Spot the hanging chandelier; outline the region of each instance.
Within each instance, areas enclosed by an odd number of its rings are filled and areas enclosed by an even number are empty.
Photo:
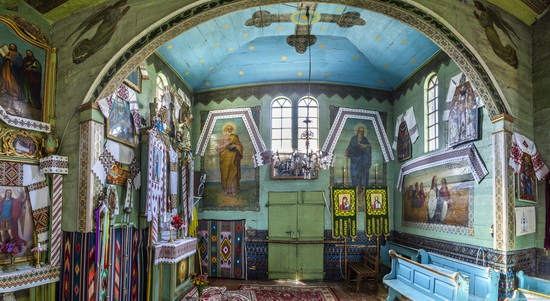
[[[325,169],[328,165],[328,161],[320,150],[314,151],[310,147],[310,139],[314,139],[314,132],[309,128],[311,121],[310,117],[309,102],[306,107],[306,117],[303,121],[305,124],[305,131],[301,133],[299,138],[305,140],[305,153],[301,153],[296,150],[287,158],[281,161],[278,150],[274,159],[274,166],[277,170],[278,174],[296,177],[303,177],[303,179],[308,179],[317,178],[318,169]],[[311,46],[311,23],[312,19],[309,11],[310,7],[307,5],[305,15],[307,21],[308,33],[308,91],[307,98],[311,100],[311,71],[312,67]]]

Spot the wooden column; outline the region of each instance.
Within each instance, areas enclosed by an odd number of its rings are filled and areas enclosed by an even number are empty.
[[[515,201],[514,192],[514,173],[508,166],[512,140],[514,118],[506,114],[502,114],[491,119],[493,126],[493,132],[492,136],[493,144],[493,167],[492,174],[494,175],[493,200],[494,207],[493,214],[493,234],[493,248],[502,251],[508,251],[514,248],[515,244],[514,226],[514,205]]]
[[[93,214],[97,196],[101,190],[102,186],[98,178],[92,174],[92,167],[99,158],[103,150],[105,131],[104,119],[99,110],[96,104],[88,103],[78,108],[80,115],[80,134],[79,157],[79,177],[78,200],[78,231],[83,232],[93,232]]]
[[[514,182],[514,173],[512,169],[508,167],[508,163],[512,144],[513,126],[514,118],[506,114],[502,114],[491,119],[493,126],[493,132],[492,136],[493,144],[493,163],[492,174],[494,175],[493,200],[493,248],[504,257],[500,262],[501,277],[499,285],[501,293],[505,296],[510,295],[515,286],[515,279],[513,271],[514,267],[509,265],[510,261],[506,258],[513,255],[509,252],[515,248],[515,232],[514,209],[515,205]]]

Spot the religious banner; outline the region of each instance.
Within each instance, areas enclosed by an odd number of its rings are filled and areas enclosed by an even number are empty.
[[[357,237],[357,187],[347,187],[337,188],[331,187],[332,211],[332,236],[336,238]]]
[[[377,188],[373,189],[365,189],[365,234],[369,239],[374,236],[378,237],[382,236],[387,237],[390,231],[389,220],[389,207],[387,195],[387,188]]]
[[[202,271],[212,277],[219,277],[239,279],[246,279],[246,259],[244,241],[244,237],[246,226],[246,220],[199,220],[197,231],[198,246],[200,263],[202,266]]]

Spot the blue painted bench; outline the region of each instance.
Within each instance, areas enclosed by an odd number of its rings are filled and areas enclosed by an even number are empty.
[[[389,254],[391,258],[391,272],[383,278],[383,282],[388,288],[388,294],[387,301],[392,301],[398,298],[402,299],[403,296],[412,300],[433,301],[467,301],[469,284],[467,280],[458,271],[452,274],[448,274],[434,269],[401,256],[394,251],[390,249]]]
[[[406,246],[389,241],[386,241],[385,244],[380,247],[380,263],[388,268],[391,268],[391,259],[389,255],[389,251],[392,250],[404,257],[412,260],[416,262],[420,262],[420,258],[418,254],[419,250]]]
[[[515,290],[514,291],[513,296],[510,298],[503,299],[506,301],[535,301],[550,300],[550,295],[538,293],[533,291],[532,291],[519,288]]]
[[[540,278],[533,277],[526,275],[523,271],[519,271],[516,275],[518,279],[518,289],[515,290],[512,298],[508,298],[505,300],[523,300],[521,301],[530,300],[550,300],[550,281]]]
[[[469,296],[468,300],[498,301],[498,286],[500,275],[497,271],[489,267],[484,267],[430,252],[429,253],[422,249],[420,251],[421,263],[432,268],[448,273],[459,272],[469,281]]]

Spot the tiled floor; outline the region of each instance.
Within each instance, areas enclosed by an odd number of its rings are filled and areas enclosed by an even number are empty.
[[[363,283],[359,292],[356,292],[356,283],[354,282],[347,283],[344,281],[322,281],[324,282],[315,281],[313,282],[302,282],[306,285],[310,285],[314,286],[325,285],[331,288],[336,294],[340,301],[382,301],[386,299],[387,295],[387,291],[382,284],[379,284],[378,294],[373,292],[373,286],[372,282]],[[209,285],[218,286],[225,286],[229,290],[238,290],[241,284],[263,284],[274,285],[278,284],[285,285],[285,281],[276,281],[268,280],[264,281],[248,280],[249,281],[241,280],[214,278],[209,278]]]

